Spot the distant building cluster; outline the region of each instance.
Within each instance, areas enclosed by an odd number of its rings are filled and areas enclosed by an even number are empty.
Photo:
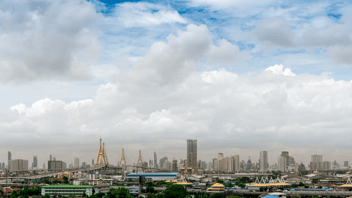
[[[302,163],[297,163],[294,157],[289,155],[289,151],[282,151],[278,159],[277,163],[269,164],[268,159],[269,151],[259,151],[259,160],[255,162],[249,156],[247,160],[241,159],[239,154],[228,156],[224,155],[224,153],[218,153],[217,156],[208,162],[204,161],[198,159],[198,144],[197,139],[187,139],[186,150],[186,159],[180,159],[179,161],[174,158],[170,160],[167,156],[161,157],[159,160],[155,151],[154,154],[154,158],[147,161],[143,159],[141,150],[139,151],[138,158],[134,163],[128,164],[125,157],[124,149],[123,148],[121,158],[117,164],[118,167],[129,168],[134,171],[138,171],[145,168],[161,171],[167,171],[178,172],[186,174],[203,173],[207,172],[214,173],[239,173],[244,172],[248,173],[252,172],[265,173],[272,171],[290,172],[311,170],[309,171],[323,171],[343,169],[349,168],[349,162],[345,161],[341,165],[335,161],[332,163],[329,161],[323,161],[323,155],[314,154],[311,156],[311,160],[307,167]],[[80,162],[80,158],[76,157],[73,159],[73,163],[69,164],[61,160],[57,160],[53,155],[49,155],[49,160],[40,167],[39,168],[38,157],[35,155],[30,167],[27,159],[13,159],[12,154],[9,150],[7,166],[5,162],[0,163],[0,170],[8,170],[11,172],[18,172],[32,170],[41,170],[54,171],[68,169],[84,169],[99,165],[109,165],[104,142],[100,139],[100,143],[96,161],[92,159],[91,164],[84,162]]]

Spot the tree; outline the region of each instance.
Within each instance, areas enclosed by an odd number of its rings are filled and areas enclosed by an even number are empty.
[[[210,198],[224,198],[223,194],[221,193],[217,193],[213,194]]]
[[[155,193],[155,191],[154,187],[148,186],[146,188],[146,192],[149,193]]]
[[[223,184],[225,182],[223,180],[219,179],[218,178],[217,183],[219,183]]]
[[[187,190],[181,185],[173,185],[169,187],[164,191],[164,198],[175,198],[186,197],[188,194]]]
[[[50,195],[49,194],[45,194],[43,198],[50,198]]]

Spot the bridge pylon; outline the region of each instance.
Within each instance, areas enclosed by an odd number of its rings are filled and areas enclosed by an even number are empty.
[[[95,163],[95,165],[104,164],[104,165],[108,165],[109,163],[108,164],[108,159],[106,154],[105,145],[104,141],[102,145],[102,140],[100,137],[100,143],[98,152],[97,157]]]

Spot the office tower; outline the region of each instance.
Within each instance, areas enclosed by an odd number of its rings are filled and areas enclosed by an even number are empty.
[[[234,162],[233,169],[236,173],[237,172],[240,170],[240,160],[239,155],[235,155],[234,158]]]
[[[233,172],[234,168],[234,157],[232,156],[228,158],[227,171],[229,172]]]
[[[217,171],[221,170],[221,166],[220,165],[224,157],[223,153],[218,153],[218,157],[217,162],[218,163],[216,171],[217,169]]]
[[[311,156],[310,169],[311,170],[319,170],[317,169],[321,170],[323,167],[322,159],[322,155],[319,155],[315,154]]]
[[[12,160],[12,155],[10,151],[8,151],[8,160]]]
[[[155,151],[154,153],[154,168],[158,168],[157,159],[157,155]]]
[[[37,162],[38,164],[37,160],[37,156],[33,156],[33,159],[32,168],[37,168],[38,165]]]
[[[85,168],[86,166],[86,162],[82,162],[81,168]]]
[[[92,167],[94,164],[94,159],[92,159]]]
[[[50,161],[54,160],[52,159],[52,155],[50,155]]]
[[[79,158],[77,157],[75,158],[74,159],[74,168],[79,168]]]
[[[247,162],[246,170],[251,170],[252,166],[252,163],[250,157]]]
[[[2,169],[5,170],[6,166],[5,168],[5,163],[3,161],[2,165]]]
[[[260,154],[259,167],[260,165],[260,171],[265,172],[268,170],[268,152],[266,151],[261,151]]]
[[[56,157],[53,157],[53,161],[56,161]]]
[[[48,170],[61,170],[63,168],[62,165],[62,161],[48,161]]]
[[[344,167],[348,167],[348,161],[344,161]]]
[[[64,162],[62,162],[62,169],[67,169],[67,164]]]
[[[16,160],[9,160],[9,165],[11,165],[7,168],[9,168],[9,171],[19,171],[28,170],[28,160],[18,159],[14,159]]]
[[[159,160],[160,162],[159,163],[160,167],[158,168],[165,168],[164,164],[166,160],[167,162],[168,158],[166,156],[164,157]]]
[[[216,171],[218,170],[218,162],[217,158],[214,158],[212,162],[213,164],[213,170]]]
[[[72,163],[69,165],[69,169],[73,169],[74,167]]]
[[[331,170],[331,162],[327,161],[323,161],[325,162],[322,162],[322,170]]]
[[[187,139],[187,167],[197,167],[197,140],[195,139],[191,140],[193,139]]]
[[[280,157],[279,155],[278,162],[278,169],[283,172],[285,172],[287,168],[287,158],[285,156],[281,155]]]
[[[174,159],[172,163],[172,171],[177,172],[178,172],[177,164],[177,160]]]

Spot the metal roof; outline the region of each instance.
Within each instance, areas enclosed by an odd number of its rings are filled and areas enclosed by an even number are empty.
[[[48,185],[46,186],[41,187],[43,188],[92,188],[92,186],[86,185]]]

